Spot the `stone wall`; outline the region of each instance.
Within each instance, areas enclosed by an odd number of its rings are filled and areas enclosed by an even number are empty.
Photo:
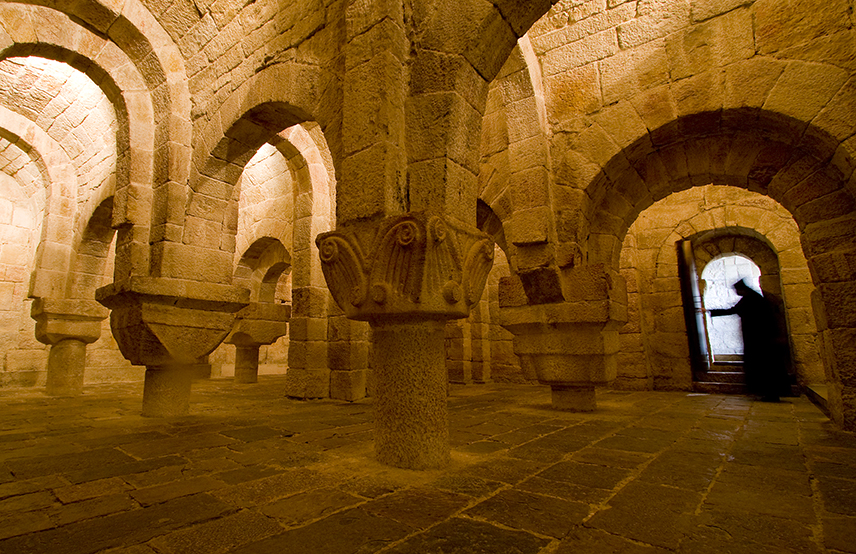
[[[580,323],[595,340],[606,378],[614,358],[612,334],[630,311],[623,338],[626,387],[686,388],[686,373],[664,368],[684,357],[672,272],[673,236],[691,236],[682,190],[715,185],[747,190],[779,203],[796,224],[779,228],[764,201],[705,191],[697,223],[708,230],[729,222],[764,236],[776,250],[804,380],[818,379],[808,297],[823,340],[821,350],[836,420],[853,427],[856,379],[851,358],[853,269],[856,78],[852,1],[741,0],[423,1],[126,0],[120,5],[84,0],[66,5],[0,2],[0,169],[24,192],[7,197],[16,205],[30,203],[28,225],[8,224],[3,237],[29,233],[3,243],[4,253],[29,248],[33,278],[13,267],[3,286],[20,306],[4,325],[22,337],[31,331],[24,296],[92,305],[98,275],[111,283],[98,297],[112,307],[119,342],[139,340],[136,302],[153,302],[207,314],[192,333],[175,325],[160,350],[124,344],[127,355],[155,370],[164,364],[152,351],[182,357],[176,346],[202,352],[215,347],[248,293],[256,297],[270,267],[241,263],[257,244],[274,249],[290,273],[289,392],[291,396],[360,398],[370,378],[365,324],[341,325],[340,310],[377,325],[403,315],[332,305],[315,237],[336,229],[361,261],[390,223],[409,213],[431,224],[432,240],[445,241],[447,228],[471,242],[479,225],[508,255],[508,282],[519,284],[513,300],[527,306],[563,305],[569,337]],[[449,259],[462,265],[426,294],[451,311],[423,313],[426,295],[406,318],[453,319],[473,311],[468,322],[450,325],[451,362],[469,363],[469,378],[514,374],[510,337],[499,330],[491,285],[484,300],[459,294],[461,274],[478,269],[489,250],[480,246]],[[664,199],[676,224],[651,221],[645,211]],[[102,272],[115,234],[111,279]],[[274,346],[264,354],[281,364],[286,351]],[[20,353],[45,349],[23,337]]]

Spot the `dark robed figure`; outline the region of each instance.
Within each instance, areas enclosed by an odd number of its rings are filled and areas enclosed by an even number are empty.
[[[742,334],[744,346],[743,361],[748,393],[762,396],[765,400],[774,401],[789,393],[788,378],[788,357],[787,338],[780,330],[776,306],[768,299],[754,290],[741,280],[734,285],[734,290],[742,298],[732,308],[709,310],[710,316],[738,315],[741,319]]]

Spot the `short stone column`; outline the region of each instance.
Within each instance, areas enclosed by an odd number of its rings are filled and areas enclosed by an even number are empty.
[[[134,364],[146,366],[142,415],[153,417],[179,416],[188,414],[192,379],[199,363],[219,345],[232,329],[236,313],[248,304],[249,291],[238,287],[161,278],[134,276],[127,280],[109,285],[98,290],[96,296],[97,300],[111,309],[111,328],[123,355]]]
[[[31,306],[31,316],[36,322],[35,334],[38,341],[51,346],[48,359],[46,390],[47,394],[56,396],[79,395],[83,390],[87,344],[97,341],[101,334],[101,323],[108,315],[108,310],[93,300],[36,298]]]
[[[235,375],[234,380],[238,383],[256,383],[258,379],[259,353],[260,346],[272,344],[287,333],[291,309],[288,305],[265,302],[253,302],[238,313],[236,319],[234,327],[224,342],[236,345]]]
[[[375,448],[378,462],[407,469],[442,468],[450,459],[446,397],[446,375],[444,345],[445,321],[465,317],[481,296],[493,259],[493,242],[482,233],[425,213],[410,213],[387,218],[376,227],[362,231],[324,233],[316,239],[326,280],[332,296],[348,318],[370,322],[372,329],[372,351],[375,382]]]
[[[535,373],[539,382],[551,386],[553,407],[559,410],[584,412],[596,410],[595,387],[609,384],[617,374],[617,355],[620,347],[618,330],[626,320],[626,297],[622,280],[598,267],[571,270],[555,274],[560,277],[560,287],[568,301],[539,304],[525,304],[529,296],[518,278],[501,282],[500,314],[502,326],[514,334],[514,352],[520,357],[523,368]],[[537,292],[530,297],[539,297]]]
[[[379,322],[373,326],[375,393],[375,448],[378,461],[391,466],[417,469],[441,467],[447,464],[450,456],[447,411],[447,382],[444,349],[444,332],[445,322],[433,320]]]

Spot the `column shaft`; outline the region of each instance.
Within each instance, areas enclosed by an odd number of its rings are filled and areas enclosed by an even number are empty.
[[[164,366],[148,366],[145,375],[142,415],[146,417],[163,417],[188,415],[189,404],[194,367],[191,363],[186,365]]]
[[[73,338],[68,338],[51,345],[48,359],[46,393],[53,396],[76,395],[81,393],[84,382],[85,359],[86,351],[86,342]]]
[[[444,321],[427,320],[401,323],[386,323],[373,325],[374,369],[376,380],[375,415],[375,446],[378,462],[407,469],[429,469],[445,466],[450,459],[447,407],[447,392],[444,347]]]
[[[244,346],[238,345],[236,347],[235,372],[234,380],[238,383],[256,383],[258,380],[259,352],[259,345]]]

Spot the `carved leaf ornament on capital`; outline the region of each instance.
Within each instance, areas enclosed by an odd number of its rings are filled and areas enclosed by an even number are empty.
[[[317,240],[324,275],[333,298],[350,319],[368,320],[398,316],[413,316],[424,318],[450,319],[467,317],[470,309],[481,297],[494,257],[494,244],[486,234],[455,225],[439,217],[420,214],[409,214],[386,219],[370,243],[370,249],[366,250],[355,233],[335,231],[318,235]]]

